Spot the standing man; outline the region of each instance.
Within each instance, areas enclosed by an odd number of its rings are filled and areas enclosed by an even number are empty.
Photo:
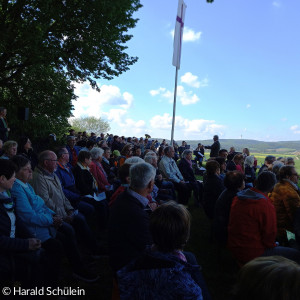
[[[6,119],[7,109],[3,107],[0,107],[0,138],[3,142],[3,143],[7,141],[8,139],[8,134],[10,130],[10,128],[8,128],[8,125]]]
[[[213,139],[214,143],[210,146],[205,146],[205,149],[211,149],[210,156],[211,157],[218,157],[219,152],[220,148],[220,144],[218,135],[214,135]]]

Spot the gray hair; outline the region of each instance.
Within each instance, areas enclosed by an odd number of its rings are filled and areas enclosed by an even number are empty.
[[[249,165],[247,166],[253,167],[254,163],[254,157],[252,156],[247,156],[245,159],[245,165]]]
[[[137,156],[132,156],[134,157],[131,157],[125,160],[125,163],[130,164],[144,163],[144,160],[141,158]]]
[[[104,151],[102,148],[95,147],[91,149],[90,152],[92,159],[97,159],[103,155]]]
[[[279,171],[282,166],[284,166],[284,163],[281,161],[276,161],[273,163],[272,172],[275,173],[277,175],[279,175]]]
[[[157,161],[157,156],[155,155],[156,156],[152,155],[147,155],[144,157],[144,161],[147,163],[151,164],[154,162],[152,161]]]
[[[3,145],[2,149],[5,154],[11,147],[18,146],[18,143],[16,141],[8,140],[10,141],[6,141]]]
[[[187,149],[183,151],[182,156],[184,158],[186,158],[191,152],[192,154],[192,151],[188,149]]]
[[[49,159],[51,153],[53,153],[53,152],[49,150],[46,150],[42,152],[38,155],[38,162],[40,166],[44,166],[44,164],[45,160]]]
[[[151,150],[147,152],[145,156],[145,157],[148,156],[152,156],[157,157],[157,154],[153,151]]]
[[[145,189],[150,182],[154,179],[156,175],[156,171],[154,167],[148,163],[143,162],[141,163],[133,164],[130,168],[129,172],[130,180],[130,187],[135,190],[138,190]]]

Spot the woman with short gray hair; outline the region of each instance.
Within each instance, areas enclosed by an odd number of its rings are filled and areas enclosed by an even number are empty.
[[[245,161],[245,184],[246,188],[250,188],[253,187],[253,184],[256,178],[254,166],[254,162],[255,160],[253,156],[246,156]]]
[[[195,206],[199,206],[200,202],[200,191],[203,191],[203,187],[202,184],[197,181],[194,173],[193,168],[192,162],[193,154],[191,150],[187,149],[185,150],[184,150],[182,154],[182,158],[179,163],[178,167],[183,177],[185,182],[188,186],[190,191],[193,190]]]
[[[94,147],[90,152],[92,158],[92,162],[90,166],[89,165],[90,171],[96,180],[98,185],[98,188],[99,192],[104,192],[112,190],[112,187],[108,181],[106,172],[105,171],[101,163],[102,161],[102,156],[104,152],[105,151],[101,148]]]

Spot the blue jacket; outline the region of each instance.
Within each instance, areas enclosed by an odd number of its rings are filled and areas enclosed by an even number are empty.
[[[45,205],[45,203],[43,199],[37,195],[35,193],[32,187],[28,184],[26,185],[20,181],[16,180],[11,191],[12,196],[16,198],[16,214],[24,224],[27,230],[34,236],[39,239],[43,242],[47,240],[53,236],[49,233],[51,232],[53,235],[56,233],[55,228],[51,226],[53,223],[53,219],[52,217],[55,213]]]
[[[80,192],[76,189],[74,176],[70,168],[62,168],[58,163],[55,173],[58,177],[61,183],[62,188],[65,196],[69,199],[69,201],[73,204],[79,201],[80,199]]]
[[[148,249],[143,255],[126,266],[117,272],[121,300],[130,299],[139,299],[150,300],[192,299],[203,300],[201,289],[197,283],[193,280],[192,275],[199,267],[198,265],[192,265],[181,260],[175,256],[170,254],[166,254],[159,252],[152,252]]]

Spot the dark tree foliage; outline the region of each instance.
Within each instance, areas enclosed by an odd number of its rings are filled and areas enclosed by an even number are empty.
[[[95,79],[111,79],[128,70],[130,66],[137,61],[136,57],[129,56],[126,52],[126,42],[133,37],[126,32],[136,26],[137,19],[132,18],[133,13],[141,7],[139,0],[0,0],[0,104],[8,107],[10,123],[15,120],[15,114],[16,106],[30,107],[33,117],[25,124],[26,130],[32,129],[36,134],[44,134],[48,131],[64,131],[68,125],[67,121],[72,107],[71,101],[75,98],[71,81],[82,82],[88,80],[93,87],[98,89]]]

